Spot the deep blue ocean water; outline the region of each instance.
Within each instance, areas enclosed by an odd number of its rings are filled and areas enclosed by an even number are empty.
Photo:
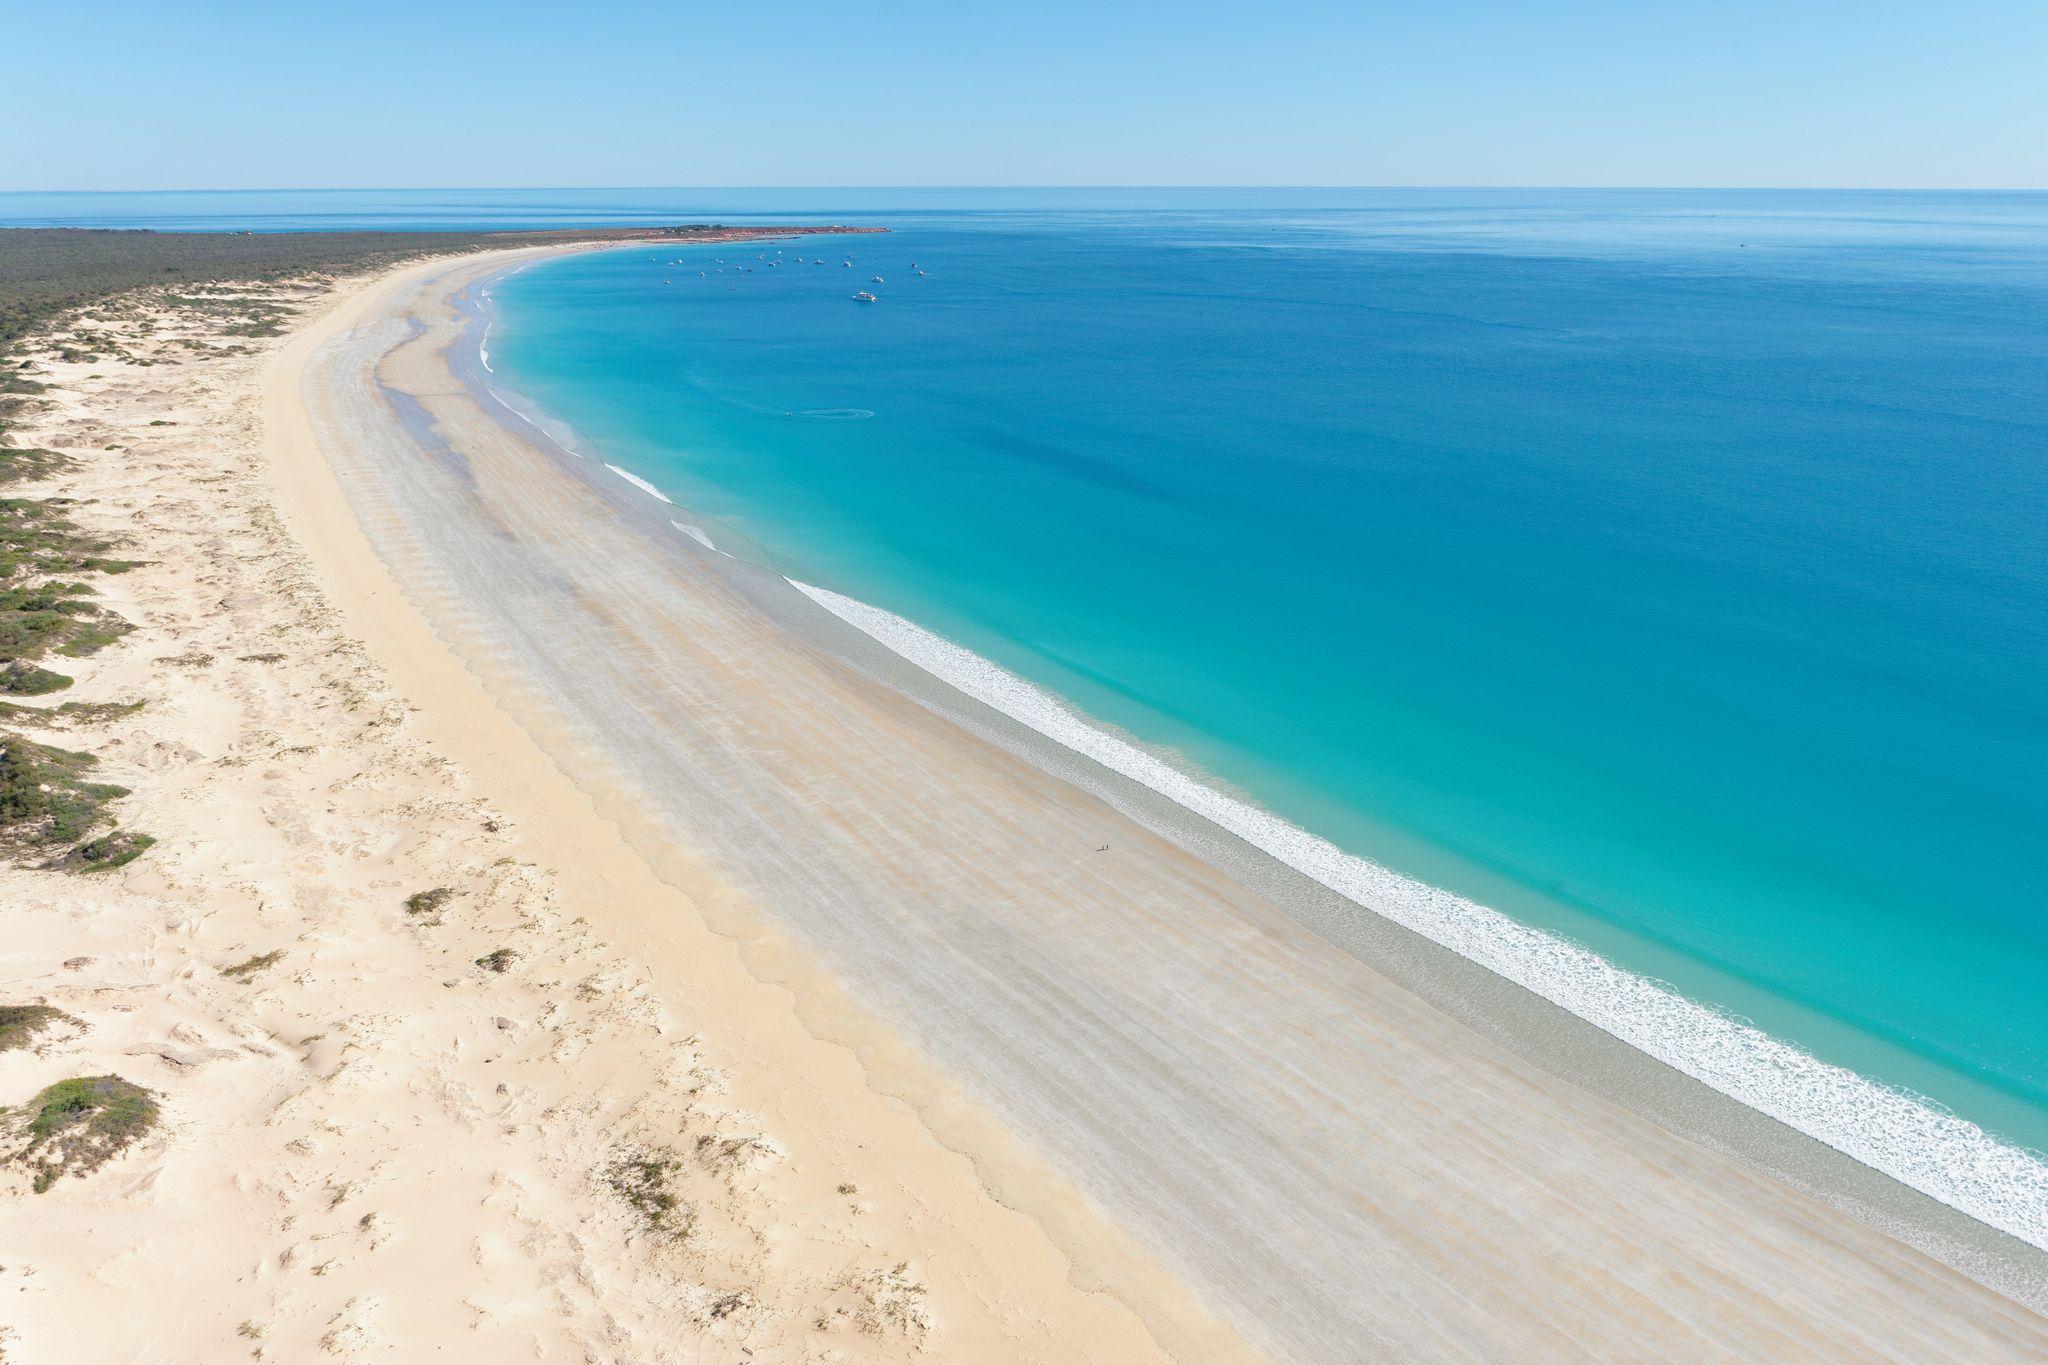
[[[662,487],[726,544],[950,636],[1350,850],[1568,937],[1861,1073],[1926,1094],[2013,1141],[2048,1148],[2048,469],[2048,196],[1875,193],[1446,191],[921,192],[847,191],[456,196],[97,204],[98,219],[190,226],[514,226],[788,215],[888,225],[888,236],[594,254],[547,263],[500,282],[490,352],[497,376],[573,427],[580,444]],[[1,195],[0,220],[66,214]]]

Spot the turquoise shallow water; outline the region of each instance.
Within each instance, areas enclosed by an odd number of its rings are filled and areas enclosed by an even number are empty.
[[[756,247],[614,252],[549,263],[501,282],[490,354],[498,377],[571,425],[583,447],[645,478],[790,575],[887,608],[958,641],[1199,767],[1338,845],[1561,934],[1862,1073],[1927,1094],[2015,1142],[2048,1147],[2048,936],[2039,866],[2048,764],[2048,546],[2048,199],[2040,196],[1408,193],[1345,202],[869,211],[891,234]]]

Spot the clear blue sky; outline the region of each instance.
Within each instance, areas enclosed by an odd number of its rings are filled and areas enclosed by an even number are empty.
[[[1869,0],[1364,3],[1050,0],[1039,3],[671,3],[391,0],[322,4],[236,0],[1,0],[0,189],[734,185],[1224,184],[2048,187],[2048,0]]]

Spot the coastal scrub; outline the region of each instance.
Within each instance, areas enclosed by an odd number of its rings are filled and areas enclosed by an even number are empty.
[[[123,786],[92,781],[88,775],[98,762],[94,755],[34,742],[18,734],[0,732],[0,852],[21,859],[57,850],[66,850],[49,865],[81,870],[103,870],[130,862],[153,842],[148,836],[117,830],[94,836],[96,828],[114,823],[108,803],[129,793]]]
[[[284,950],[274,950],[269,953],[254,955],[239,963],[221,969],[221,976],[239,982],[246,982],[259,973],[275,965],[285,957]]]
[[[405,900],[405,908],[408,915],[417,916],[430,915],[435,913],[455,894],[451,888],[444,886],[414,893]]]
[[[86,776],[98,761],[93,755],[40,744],[15,734],[0,734],[0,842],[21,845],[69,844],[81,838],[107,816],[104,804],[127,793],[127,788],[89,781]]]
[[[0,1053],[31,1047],[39,1035],[60,1024],[84,1027],[78,1019],[53,1006],[37,1005],[0,1005]]]
[[[603,1172],[604,1185],[636,1212],[647,1230],[679,1237],[686,1237],[695,1224],[696,1212],[675,1193],[674,1182],[684,1163],[672,1152],[662,1148],[633,1148],[616,1153]]]
[[[21,1145],[5,1159],[11,1164],[27,1165],[33,1171],[35,1192],[42,1193],[64,1175],[86,1175],[114,1158],[150,1131],[159,1120],[159,1105],[150,1092],[112,1074],[63,1080],[43,1090],[22,1110],[6,1111],[4,1117]]]

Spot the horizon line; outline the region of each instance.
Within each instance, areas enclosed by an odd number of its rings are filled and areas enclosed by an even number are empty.
[[[0,195],[171,195],[400,193],[569,192],[702,192],[1047,191],[1475,191],[1614,192],[1833,193],[2048,194],[2048,186],[1794,185],[1674,184],[1652,185],[1506,183],[1484,184],[1436,183],[1328,183],[1300,184],[1093,182],[1073,183],[686,185],[387,185],[104,188],[0,188]]]

